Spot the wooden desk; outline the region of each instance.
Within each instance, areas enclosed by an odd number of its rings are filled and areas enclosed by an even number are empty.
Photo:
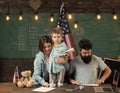
[[[66,89],[72,89],[78,86],[70,84],[66,84],[62,87],[58,88],[58,87],[54,90],[47,92],[48,93],[67,93]],[[42,93],[44,92],[39,92],[31,91],[36,88],[19,88],[15,86],[13,86],[13,88],[12,93]],[[84,89],[72,91],[71,93],[95,93],[93,87],[89,87],[88,86],[84,87]],[[108,85],[107,84],[107,86],[108,86]]]

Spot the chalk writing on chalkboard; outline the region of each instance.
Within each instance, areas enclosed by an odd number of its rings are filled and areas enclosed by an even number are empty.
[[[18,50],[21,51],[26,50],[27,49],[26,38],[26,31],[25,27],[19,27],[17,28],[18,36]]]

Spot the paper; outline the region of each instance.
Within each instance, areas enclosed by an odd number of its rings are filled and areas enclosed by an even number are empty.
[[[98,93],[101,93],[105,91],[101,88],[103,87],[93,87],[95,92],[96,93],[100,92]]]
[[[55,89],[56,88],[44,87],[41,87],[34,89],[31,91],[43,92],[47,92]]]
[[[71,52],[75,51],[74,48],[71,48],[66,51],[64,52]]]
[[[63,53],[58,55],[61,56],[65,56],[65,53],[68,52],[74,52],[75,51],[74,48],[71,48],[67,50]]]
[[[97,84],[81,84],[81,86],[100,86]]]

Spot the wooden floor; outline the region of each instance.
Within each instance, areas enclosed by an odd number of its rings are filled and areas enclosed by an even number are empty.
[[[0,82],[0,93],[11,93],[12,91],[13,83],[11,82]]]

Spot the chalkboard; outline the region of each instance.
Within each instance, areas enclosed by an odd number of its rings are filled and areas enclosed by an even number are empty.
[[[33,17],[34,15],[31,13],[25,13],[24,16],[24,20],[22,21],[18,21],[18,14],[13,14],[11,15],[11,19],[9,22],[5,21],[5,15],[1,15],[0,18],[0,58],[34,58],[35,55],[38,51],[38,41],[40,36],[45,35],[50,35],[50,32],[53,27],[56,27],[59,14],[54,14],[55,20],[55,22],[50,24],[49,19],[50,14],[48,13],[41,13],[39,14],[40,18],[38,21],[35,21]],[[102,14],[102,19],[98,21],[98,20],[95,19],[95,14],[93,13],[88,13],[80,14],[82,13],[77,14],[73,13],[73,17],[75,17],[71,20],[68,20],[73,37],[75,45],[75,49],[78,50],[78,41],[85,37],[90,39],[93,44],[93,53],[99,56],[103,57],[107,57],[114,58],[118,57],[119,54],[120,56],[120,20],[113,21],[111,17],[113,16],[110,14]],[[79,28],[75,30],[73,27],[73,24],[76,19],[79,23]],[[77,50],[77,54],[79,54],[79,53]]]

